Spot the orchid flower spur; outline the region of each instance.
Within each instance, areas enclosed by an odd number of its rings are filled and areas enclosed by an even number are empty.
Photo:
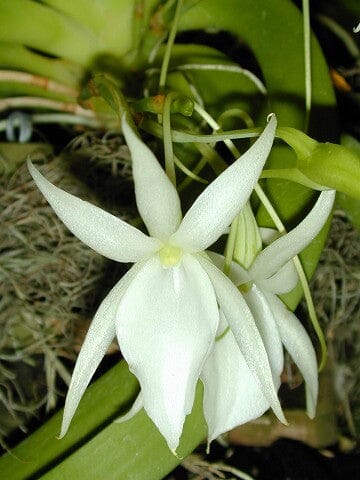
[[[299,320],[276,295],[291,291],[298,283],[298,275],[291,259],[306,247],[320,231],[330,214],[335,196],[335,191],[327,191],[322,193],[311,211],[300,224],[287,234],[276,239],[256,256],[248,270],[233,261],[229,275],[233,282],[238,285],[253,315],[267,351],[274,378],[274,383],[278,388],[280,384],[280,375],[283,369],[283,344],[299,368],[305,380],[308,414],[312,419],[315,415],[318,390],[317,363],[314,349],[308,335]],[[228,430],[257,417],[264,413],[270,406],[258,385],[251,377],[248,366],[236,345],[234,331],[226,330],[227,325],[224,320],[223,327],[224,336],[219,338],[205,363],[202,375],[204,382],[204,412],[212,412],[209,430],[209,440]],[[208,253],[219,269],[224,267],[224,256],[212,253]],[[249,406],[244,409],[244,403]]]
[[[212,264],[204,251],[222,235],[248,199],[260,174],[273,142],[276,126],[276,117],[272,116],[260,137],[243,156],[232,164],[203,191],[183,218],[178,193],[153,154],[130,127],[123,115],[122,129],[131,153],[137,207],[150,236],[118,218],[58,188],[45,179],[29,161],[29,170],[35,182],[59,217],[76,236],[93,249],[111,260],[136,263],[113,288],[101,304],[92,322],[77,360],[65,404],[61,435],[65,434],[80,400],[84,392],[113,338],[117,336],[122,353],[130,368],[139,380],[141,392],[134,408],[143,406],[173,451],[177,448],[186,415],[192,411],[196,385],[206,360],[213,347],[219,324],[219,304],[233,332],[239,349],[269,404],[281,421],[285,421],[273,382],[272,373],[266,349],[251,312],[241,294],[230,280]]]

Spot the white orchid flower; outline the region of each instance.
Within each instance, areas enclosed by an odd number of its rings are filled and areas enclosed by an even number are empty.
[[[203,409],[208,428],[208,449],[213,440],[224,433],[238,426],[260,417],[270,406],[269,402],[263,393],[261,388],[255,380],[247,363],[237,343],[234,335],[223,316],[218,329],[219,335],[210,354],[206,360],[200,377],[204,385]],[[280,385],[280,375],[283,369],[283,351],[276,335],[274,339],[268,336],[263,339],[271,367],[275,388],[278,389]]]
[[[315,415],[318,391],[317,363],[314,349],[306,331],[298,319],[276,295],[291,291],[298,283],[298,275],[291,259],[306,247],[316,236],[324,225],[330,214],[335,196],[335,191],[324,191],[320,196],[313,208],[304,220],[295,228],[287,234],[276,239],[257,255],[248,271],[233,261],[229,276],[243,293],[253,315],[267,351],[274,378],[274,383],[277,388],[280,384],[280,375],[283,369],[282,343],[297,365],[304,378],[306,384],[307,408],[308,414],[312,419]],[[235,344],[234,334],[231,330],[226,332],[226,324],[222,327],[226,334],[217,341],[205,364],[202,375],[204,383],[204,411],[209,427],[209,441],[240,424],[258,417],[266,411],[270,405],[259,386],[252,378],[249,371],[249,365],[245,362]],[[220,270],[224,265],[224,256],[212,253],[208,253]]]
[[[65,434],[81,398],[94,373],[115,335],[130,369],[139,380],[141,392],[134,409],[142,405],[173,451],[177,448],[185,419],[192,409],[196,385],[205,362],[212,348],[219,325],[219,304],[233,332],[238,348],[267,401],[281,421],[285,421],[274,385],[267,352],[250,310],[241,294],[229,279],[213,265],[203,252],[221,236],[248,199],[259,176],[271,148],[276,128],[276,120],[273,115],[261,136],[244,155],[230,166],[207,187],[182,218],[178,193],[151,151],[141,141],[123,118],[122,125],[124,135],[131,152],[137,206],[149,236],[118,218],[58,188],[45,179],[29,161],[29,170],[35,182],[59,217],[76,236],[96,251],[110,259],[120,262],[136,263],[113,288],[101,304],[91,324],[75,366],[65,405],[61,435]]]

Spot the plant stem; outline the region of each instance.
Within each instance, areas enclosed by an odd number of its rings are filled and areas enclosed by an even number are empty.
[[[178,0],[176,8],[174,17],[172,23],[163,59],[161,69],[159,83],[159,90],[161,91],[165,88],[167,74],[170,60],[172,47],[174,43],[183,3],[183,0]]]
[[[310,34],[310,19],[309,4],[309,0],[302,0],[303,16],[304,53],[305,75],[305,122],[304,131],[307,132],[309,127],[310,115],[311,111],[312,93],[312,86],[311,63]]]
[[[171,134],[171,105],[173,101],[178,95],[177,93],[172,93],[167,94],[165,99],[162,118],[163,134],[163,139],[165,162],[165,170],[168,177],[170,179],[174,186],[176,186],[176,176],[175,169],[173,148]]]

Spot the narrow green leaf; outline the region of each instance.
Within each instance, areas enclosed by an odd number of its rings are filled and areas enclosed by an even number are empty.
[[[157,480],[162,478],[180,463],[181,459],[172,454],[162,436],[143,410],[129,421],[124,423],[112,423],[72,455],[65,459],[62,463],[42,477],[41,480],[53,480],[76,479],[97,480],[101,479],[112,480]],[[187,418],[178,452],[179,457],[186,457],[206,436],[206,426],[202,411],[202,386],[199,382],[194,408],[191,415]]]
[[[126,364],[123,360],[88,388],[79,406],[66,436],[60,440],[56,438],[60,431],[62,410],[58,413],[38,430],[10,452],[0,458],[0,479],[22,480],[38,478],[55,480],[76,479],[97,480],[101,479],[112,480],[154,480],[162,478],[180,462],[180,458],[173,455],[156,427],[143,410],[127,423],[114,423],[113,421],[128,410],[138,391],[138,385],[134,376],[130,374]],[[205,438],[207,430],[202,410],[202,386],[199,382],[193,413],[187,418],[178,452],[179,456],[186,456]]]
[[[0,459],[0,478],[12,480],[24,480],[41,471],[45,471],[87,440],[112,420],[128,409],[138,390],[138,385],[134,376],[130,374],[125,362],[121,362],[105,374],[87,390],[74,417],[72,424],[66,436],[60,440],[55,437],[59,436],[62,414],[62,410],[56,414],[37,431]]]
[[[130,26],[134,16],[135,0],[130,0],[43,0],[44,3],[63,13],[67,16],[90,30],[97,36],[102,47],[102,52],[112,53],[120,57],[131,47],[131,42],[132,38]],[[139,10],[139,17],[141,12]]]
[[[25,71],[51,79],[71,87],[77,88],[84,73],[83,69],[78,64],[62,59],[46,57],[28,49],[22,45],[9,42],[0,42],[0,64],[1,68]]]
[[[92,33],[83,26],[68,18],[59,12],[37,2],[22,0],[13,0],[10,2],[6,0],[0,0],[0,21],[1,25],[0,36],[0,41],[18,43],[63,58],[73,61],[82,65],[86,65],[88,61],[99,49],[99,44],[97,39]]]

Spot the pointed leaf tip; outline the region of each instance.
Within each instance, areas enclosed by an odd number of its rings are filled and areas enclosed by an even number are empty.
[[[256,258],[249,270],[251,277],[257,280],[261,280],[266,279],[277,273],[285,264],[299,253],[310,244],[319,233],[330,215],[335,197],[335,191],[323,191],[320,195],[311,211],[295,228],[285,235],[280,237],[264,249]]]

